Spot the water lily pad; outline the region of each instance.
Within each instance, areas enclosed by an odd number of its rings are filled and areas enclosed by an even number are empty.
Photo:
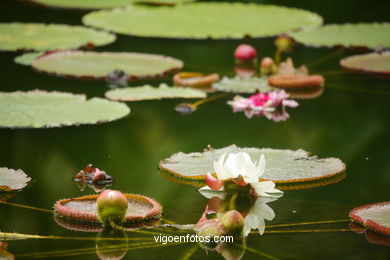
[[[356,55],[342,59],[340,62],[341,66],[347,69],[356,71],[361,72],[377,74],[390,75],[390,52],[384,52],[382,53],[372,53],[360,55]]]
[[[174,98],[204,98],[208,95],[206,93],[200,90],[188,88],[180,87],[171,87],[165,84],[160,84],[158,88],[148,85],[137,87],[119,88],[107,91],[104,95],[109,99],[113,100],[128,101],[153,100],[157,99]]]
[[[76,198],[59,200],[55,203],[54,208],[56,215],[71,219],[88,222],[96,223],[100,222],[97,213],[97,207],[96,200],[99,195],[90,195]],[[128,199],[128,208],[126,216],[126,222],[145,222],[154,219],[159,219],[162,209],[158,203],[152,199],[145,196],[138,195],[132,194],[124,194]]]
[[[306,45],[317,47],[331,47],[340,45],[347,47],[365,47],[370,48],[383,47],[390,48],[390,23],[361,23],[359,24],[339,24],[326,25],[315,29],[296,32],[290,34],[295,40]]]
[[[279,189],[300,189],[326,185],[337,182],[344,178],[345,164],[340,160],[336,158],[330,158],[320,159],[315,156],[310,156],[309,153],[303,150],[284,150],[265,148],[240,148],[234,145],[218,149],[210,148],[201,153],[197,152],[187,154],[180,152],[160,162],[160,169],[168,174],[180,179],[189,180],[204,181],[205,174],[214,172],[213,163],[222,153],[228,153],[247,152],[252,158],[252,160],[258,160],[261,154],[265,155],[266,163],[266,168],[263,180],[272,180],[277,184]]]
[[[40,51],[45,50],[68,49],[73,49],[88,45],[99,46],[108,44],[114,42],[117,37],[113,34],[88,28],[81,26],[76,26],[53,24],[25,23],[0,23],[0,50],[6,51],[29,50],[35,50]]]
[[[120,70],[128,74],[128,79],[149,78],[162,76],[168,73],[176,71],[182,68],[183,62],[177,59],[160,55],[138,53],[112,52],[96,52],[74,51],[58,51],[40,57],[32,62],[32,67],[40,71],[52,74],[57,76],[78,77],[86,79],[106,79],[108,74],[115,70]]]
[[[28,183],[31,179],[31,178],[26,175],[22,170],[16,170],[3,167],[0,167],[0,190],[1,192],[6,191],[13,191],[23,189]]]
[[[112,121],[123,117],[130,113],[130,109],[125,104],[100,98],[94,98],[87,100],[85,95],[81,95],[69,93],[55,92],[49,92],[37,90],[25,92],[20,91],[5,93],[7,92],[0,92],[0,127],[15,128],[30,128],[57,127],[84,124],[94,124]]]
[[[383,202],[364,205],[356,208],[352,210],[349,214],[353,221],[363,225],[372,230],[385,235],[390,235],[390,201],[386,201],[388,202]]]
[[[29,52],[31,53],[26,53],[16,57],[14,60],[17,63],[21,65],[30,66],[34,60],[36,58],[44,54],[46,52]]]
[[[83,17],[84,24],[124,34],[148,37],[179,38],[194,38],[198,39],[213,38],[219,39],[228,38],[242,38],[248,35],[255,37],[266,37],[273,36],[290,31],[308,27],[314,27],[322,25],[322,18],[317,14],[307,11],[299,9],[278,6],[236,3],[192,3],[194,4],[179,5],[172,7],[163,7],[155,8],[148,6],[129,6],[125,8],[110,10],[105,10],[93,12]]]
[[[274,89],[268,85],[268,77],[255,77],[245,78],[237,76],[233,78],[223,77],[222,80],[213,84],[212,87],[216,90],[224,92],[241,93],[267,92]]]
[[[66,8],[89,9],[96,9],[111,8],[120,7],[135,3],[143,3],[159,5],[173,5],[181,3],[190,2],[195,0],[31,0],[34,2],[44,5],[55,7]]]

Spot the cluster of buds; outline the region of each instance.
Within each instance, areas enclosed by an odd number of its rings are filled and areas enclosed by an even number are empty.
[[[93,183],[97,183],[101,182],[110,183],[113,181],[113,178],[107,174],[106,173],[106,172],[101,170],[98,168],[94,168],[92,164],[89,164],[82,170],[75,175],[74,180],[76,181],[80,181]]]

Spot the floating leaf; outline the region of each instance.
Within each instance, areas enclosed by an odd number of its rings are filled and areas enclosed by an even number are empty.
[[[68,51],[58,51],[40,57],[32,62],[32,66],[39,71],[41,71],[59,76],[78,77],[93,79],[105,79],[109,73],[115,70],[120,70],[128,74],[129,79],[148,78],[162,76],[170,72],[176,71],[182,68],[183,62],[177,59],[160,55],[138,53],[102,52]]]
[[[30,53],[26,53],[16,57],[14,60],[17,63],[21,65],[30,66],[34,60],[36,58],[44,54],[44,52],[32,52]]]
[[[195,1],[193,0],[32,0],[35,2],[44,5],[55,7],[67,8],[88,9],[96,9],[111,8],[120,7],[135,3],[143,3],[159,5],[171,5],[188,2]]]
[[[386,48],[390,47],[390,23],[362,23],[358,24],[343,24],[339,25],[337,24],[327,25],[315,29],[291,33],[290,35],[297,41],[306,45],[317,47],[331,47],[339,45],[347,47],[365,47],[369,48],[386,47]]]
[[[68,218],[82,221],[93,222],[100,222],[97,213],[97,207],[96,200],[99,195],[89,195],[81,197],[69,199],[65,199],[57,201],[54,206],[55,212],[57,215]],[[124,194],[128,199],[128,207],[126,217],[126,222],[141,222],[159,218],[162,210],[160,205],[152,199],[145,196],[138,195],[132,194]]]
[[[22,170],[15,170],[3,167],[0,167],[0,191],[12,191],[19,190],[25,187],[31,179],[31,178],[26,175]]]
[[[390,75],[390,52],[385,52],[381,53],[372,53],[360,55],[356,55],[342,59],[340,62],[341,66],[347,69],[362,72],[378,74]]]
[[[17,128],[31,128],[56,127],[83,124],[93,124],[112,121],[125,116],[130,113],[130,109],[125,104],[100,98],[94,98],[87,100],[85,95],[81,95],[69,93],[51,92],[36,90],[35,91],[23,92],[19,91],[6,93],[0,91],[0,127]]]
[[[364,205],[356,208],[352,210],[349,214],[353,221],[363,225],[372,230],[385,235],[390,235],[390,201],[386,201],[388,202],[383,202]]]
[[[164,173],[172,176],[177,179],[183,179],[187,181],[203,182],[206,174],[214,172],[213,166],[213,162],[218,159],[221,154],[228,153],[246,152],[251,156],[252,160],[258,160],[261,154],[265,155],[266,163],[266,169],[264,175],[264,180],[272,180],[277,184],[279,189],[297,189],[321,186],[337,182],[344,178],[345,164],[340,160],[336,158],[331,158],[319,159],[315,156],[310,156],[305,150],[284,150],[265,148],[240,148],[234,145],[219,149],[210,148],[201,153],[191,153],[187,154],[180,152],[160,162],[160,168]],[[196,182],[194,186],[200,186]]]
[[[93,12],[83,17],[84,24],[124,34],[149,37],[180,38],[194,38],[198,39],[213,38],[221,39],[224,38],[242,38],[248,35],[255,37],[266,37],[273,36],[306,27],[313,27],[322,25],[322,19],[318,14],[303,10],[278,6],[236,3],[193,3],[195,4],[178,5],[174,7],[163,7],[155,8],[148,6],[129,6],[125,8],[110,10],[105,10]]]
[[[237,76],[233,78],[223,77],[221,81],[217,82],[212,85],[213,88],[219,91],[227,92],[240,93],[254,93],[258,91],[261,92],[267,92],[273,89],[268,84],[268,77],[255,77],[245,78]]]
[[[98,46],[105,45],[114,42],[116,38],[114,34],[106,33],[108,32],[99,31],[81,26],[76,26],[52,24],[26,23],[0,23],[0,50],[8,51],[27,50],[36,50],[40,51],[44,50],[71,49],[89,45]]]
[[[128,101],[132,101],[149,100],[169,98],[204,98],[208,95],[206,93],[200,90],[188,88],[180,87],[171,87],[165,84],[161,84],[158,88],[147,85],[139,87],[135,87],[119,88],[107,91],[104,95],[109,99],[113,100]]]

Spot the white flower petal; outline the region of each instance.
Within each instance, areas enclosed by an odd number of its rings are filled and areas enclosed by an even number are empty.
[[[263,218],[259,218],[258,221],[259,219],[258,225],[257,227],[260,234],[261,235],[263,235],[265,230],[265,223]]]
[[[217,198],[224,199],[225,197],[225,193],[223,191],[223,186],[219,191],[215,191],[208,187],[209,186],[204,186],[198,190],[201,194],[202,195],[207,198],[210,199],[214,197],[219,197]]]
[[[276,184],[271,181],[260,181],[262,182],[252,183],[250,184],[255,190],[258,196],[274,196],[283,194],[283,192],[279,190],[274,188]]]

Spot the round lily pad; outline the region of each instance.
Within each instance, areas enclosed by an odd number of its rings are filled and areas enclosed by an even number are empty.
[[[60,200],[55,203],[54,208],[56,215],[70,219],[88,222],[93,223],[100,223],[97,212],[97,207],[96,200],[99,195],[90,195],[76,198]],[[128,206],[125,223],[127,222],[131,223],[142,222],[146,222],[155,219],[159,219],[162,209],[158,203],[152,199],[145,196],[138,195],[132,194],[124,194],[128,199]]]
[[[273,89],[273,88],[269,86],[267,77],[255,77],[245,78],[237,76],[233,78],[223,77],[222,80],[213,84],[212,87],[216,90],[224,92],[241,93],[267,92]]]
[[[25,53],[17,57],[13,60],[17,63],[21,65],[30,66],[34,60],[36,58],[44,54],[46,52],[32,52],[28,53]]]
[[[356,208],[352,210],[349,214],[352,220],[372,230],[385,235],[390,235],[390,201],[386,201],[388,202],[383,202],[364,205]]]
[[[270,180],[276,183],[278,188],[286,190],[299,189],[321,186],[337,182],[344,178],[345,165],[340,159],[334,158],[330,158],[320,159],[315,156],[310,156],[309,153],[303,150],[285,150],[265,148],[242,148],[232,145],[219,149],[208,148],[204,152],[184,153],[181,152],[161,161],[159,166],[161,171],[178,179],[190,180],[200,182],[204,182],[204,178],[206,174],[214,172],[213,164],[222,154],[227,153],[247,152],[251,156],[252,160],[258,160],[261,154],[265,155],[266,163],[266,170],[261,180]]]
[[[107,91],[105,95],[109,100],[130,101],[153,100],[159,99],[172,98],[204,98],[208,95],[206,93],[200,90],[188,88],[180,87],[171,87],[165,84],[160,84],[159,88],[148,85],[137,87],[119,88]]]
[[[13,191],[22,189],[26,186],[27,186],[28,182],[32,179],[26,175],[23,171],[19,169],[19,170],[10,169],[5,167],[0,167],[0,190],[1,192],[6,191]]]
[[[360,72],[377,74],[382,75],[390,75],[390,52],[385,52],[381,53],[372,53],[360,55],[356,55],[342,59],[340,62],[341,66],[347,69],[356,71]]]
[[[37,90],[25,92],[20,91],[5,93],[7,92],[0,92],[0,127],[15,128],[32,128],[57,127],[84,124],[94,124],[112,121],[124,117],[130,113],[130,109],[125,104],[100,98],[94,98],[87,100],[85,95],[57,92],[49,92]]]
[[[386,47],[386,48],[390,47],[390,23],[361,23],[359,24],[335,24],[327,25],[314,29],[291,33],[290,35],[297,41],[306,45],[317,47],[328,47],[339,46],[339,45],[347,47],[365,47],[369,48]]]
[[[40,51],[45,50],[72,49],[87,46],[99,46],[108,44],[114,42],[117,37],[113,34],[81,26],[76,26],[53,24],[25,23],[0,23],[0,50],[6,51],[29,50],[35,50]]]
[[[59,51],[44,55],[33,61],[32,66],[37,70],[58,76],[75,77],[86,79],[106,79],[108,74],[115,70],[120,70],[127,74],[129,79],[149,78],[162,76],[171,72],[175,72],[183,67],[183,62],[177,59],[171,57],[153,54],[116,52],[97,52],[75,51]]]
[[[55,7],[66,8],[89,9],[100,9],[109,8],[122,7],[131,4],[138,3],[142,3],[158,5],[173,5],[188,2],[195,1],[193,0],[31,0],[34,2],[44,5]]]
[[[257,37],[268,37],[303,28],[320,26],[322,23],[322,18],[317,14],[307,11],[299,9],[278,6],[236,3],[195,3],[191,4],[179,5],[173,7],[162,7],[156,8],[148,6],[129,6],[125,8],[110,10],[103,10],[90,13],[83,17],[84,24],[98,28],[102,28],[119,33],[147,37],[180,38],[193,38],[197,39],[214,38],[218,39],[231,38],[242,38],[246,36]]]

